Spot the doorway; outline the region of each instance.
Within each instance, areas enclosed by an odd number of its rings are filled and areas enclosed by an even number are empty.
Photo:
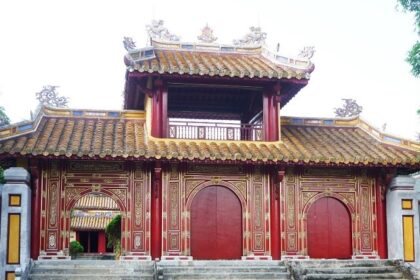
[[[330,197],[326,197],[316,200],[310,207],[308,211],[307,218],[308,248],[308,254],[310,258],[326,258],[349,259],[352,257],[351,220],[349,213],[345,205],[337,199]]]
[[[199,191],[193,200],[191,207],[191,254],[194,259],[240,259],[242,255],[242,209],[240,201],[234,192],[223,186],[210,186]]]

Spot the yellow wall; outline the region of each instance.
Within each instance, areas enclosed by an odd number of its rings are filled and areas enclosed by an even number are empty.
[[[413,216],[403,216],[403,224],[404,244],[404,260],[410,262],[415,261],[414,248],[414,223]]]
[[[8,238],[7,259],[7,264],[19,264],[20,262],[20,255],[19,257],[20,251],[20,214],[9,214],[8,229]]]
[[[13,272],[6,272],[6,280],[15,280],[15,273]]]

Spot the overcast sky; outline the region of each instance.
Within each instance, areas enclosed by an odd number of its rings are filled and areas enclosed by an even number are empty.
[[[80,0],[64,1],[51,0],[23,1],[0,1],[0,106],[4,106],[9,117],[15,122],[30,118],[28,113],[36,107],[35,93],[48,84],[60,86],[59,93],[70,98],[70,108],[121,109],[125,70],[123,59],[125,52],[121,41],[124,36],[132,36],[138,47],[145,46],[147,37],[145,26],[153,19],[163,19],[167,28],[173,33],[181,36],[183,41],[195,41],[205,23],[212,27],[219,43],[228,43],[243,36],[250,26],[259,25],[268,34],[267,45],[272,51],[280,42],[280,54],[295,56],[305,45],[315,45],[316,51],[313,61],[316,66],[308,85],[283,108],[282,115],[320,117],[334,117],[334,108],[342,105],[341,98],[354,98],[363,106],[362,118],[378,128],[387,123],[386,132],[407,138],[413,138],[420,129],[420,120],[416,113],[420,106],[420,80],[411,76],[409,65],[404,61],[408,51],[417,38],[414,29],[413,16],[397,10],[396,6],[397,0],[332,0],[222,1],[218,0],[204,1],[84,1]]]

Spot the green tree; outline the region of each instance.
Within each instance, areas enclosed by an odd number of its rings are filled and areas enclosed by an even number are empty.
[[[5,110],[4,108],[0,106],[0,127],[10,124],[10,120],[7,115],[6,116]]]
[[[412,66],[411,73],[416,77],[420,77],[420,41],[418,40],[413,46],[411,50],[410,50],[406,59],[408,63]],[[398,0],[399,3],[405,11],[414,13],[415,17],[415,24],[417,32],[420,38],[420,0]]]
[[[2,167],[0,165],[0,184],[4,184],[5,182],[4,175],[4,171]]]
[[[112,219],[107,226],[105,230],[106,236],[107,234],[108,242],[107,247],[109,248],[113,248],[114,250],[116,260],[117,258],[118,260],[121,254],[121,215],[119,214]]]

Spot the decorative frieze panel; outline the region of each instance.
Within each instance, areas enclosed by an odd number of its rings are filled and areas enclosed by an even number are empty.
[[[222,165],[224,164],[216,165],[210,165],[192,164],[188,164],[187,174],[192,174],[196,173],[200,174],[204,173],[208,173],[216,175],[221,174],[243,174],[245,173],[244,166],[242,165]]]
[[[68,173],[75,172],[124,172],[124,162],[119,162],[99,161],[70,161],[68,167]]]
[[[135,209],[135,226],[138,227],[142,227],[143,222],[144,208],[144,182],[135,182],[135,186],[134,190],[135,194],[135,203],[134,207]]]
[[[50,203],[49,202],[48,211],[48,227],[51,228],[57,228],[58,226],[59,207],[58,203],[59,189],[59,185],[58,181],[50,181],[50,183],[48,189],[48,199]]]

